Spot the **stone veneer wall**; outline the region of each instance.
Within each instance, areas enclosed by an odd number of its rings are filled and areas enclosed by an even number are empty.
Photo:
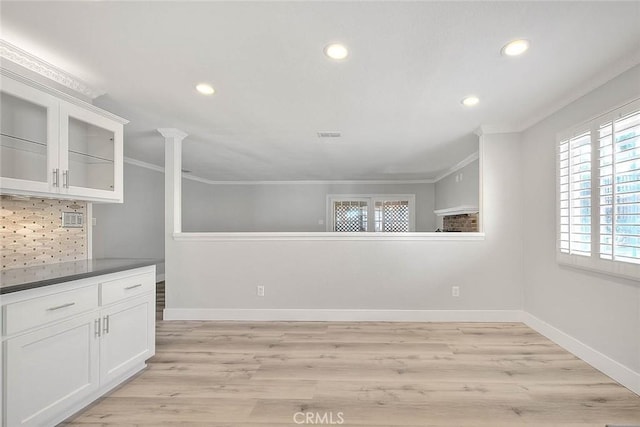
[[[87,207],[86,202],[42,199],[32,198],[27,200],[14,198],[10,196],[0,196],[0,251],[2,258],[1,270],[15,268],[85,259],[87,255],[86,211]],[[71,211],[84,213],[85,226],[81,228],[61,228],[62,211]]]
[[[478,232],[478,214],[461,214],[459,215],[448,215],[443,218],[443,231],[460,232]]]

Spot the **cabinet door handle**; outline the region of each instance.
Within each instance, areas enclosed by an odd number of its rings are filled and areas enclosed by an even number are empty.
[[[95,337],[99,337],[101,336],[101,332],[100,325],[101,320],[102,319],[98,318],[94,320],[95,333]]]
[[[142,284],[135,284],[137,285],[133,285],[126,287],[125,286],[125,290],[129,290],[137,288],[142,286]]]
[[[109,315],[103,317],[103,331],[102,329],[103,334],[108,334],[109,332],[109,328],[110,324],[109,320]]]
[[[54,168],[53,171],[53,185],[54,187],[58,187],[59,185],[59,170],[58,168]]]
[[[69,170],[65,170],[64,172],[63,170],[63,187],[65,188],[69,188]]]
[[[75,305],[75,302],[69,302],[71,303],[66,303],[61,305],[48,308],[47,307],[47,311],[53,311],[68,307]]]

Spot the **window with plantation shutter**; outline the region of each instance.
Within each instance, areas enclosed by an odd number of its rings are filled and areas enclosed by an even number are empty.
[[[561,142],[559,147],[560,167],[560,219],[561,225],[560,250],[565,253],[587,256],[591,254],[591,141],[589,131]]]
[[[636,111],[618,119],[600,126],[599,133],[600,156],[599,160],[600,176],[599,180],[600,198],[599,228],[600,238],[600,257],[606,259],[640,264],[640,111]]]
[[[640,100],[637,100],[577,128],[572,132],[558,138],[558,258],[559,262],[640,280]]]

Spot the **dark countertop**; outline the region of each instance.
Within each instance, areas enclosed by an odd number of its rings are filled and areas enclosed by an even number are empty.
[[[45,264],[31,267],[2,270],[0,274],[0,294],[4,294],[56,284],[96,276],[128,270],[157,264],[162,260],[150,259],[118,258],[107,258],[103,259],[93,259],[51,264]]]

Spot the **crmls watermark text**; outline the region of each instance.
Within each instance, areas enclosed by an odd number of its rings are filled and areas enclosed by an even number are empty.
[[[344,423],[344,416],[343,412],[326,412],[322,413],[318,412],[297,412],[293,415],[293,419],[296,424],[326,425],[340,425]]]

